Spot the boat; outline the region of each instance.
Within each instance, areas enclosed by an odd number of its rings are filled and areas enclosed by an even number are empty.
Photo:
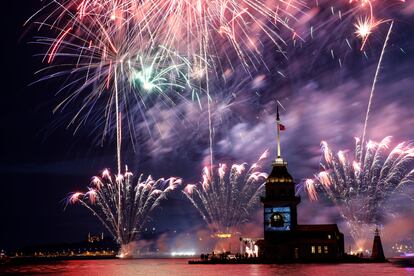
[[[405,267],[414,267],[414,253],[405,253],[400,256],[392,258],[389,259],[390,262],[396,265],[402,266]]]

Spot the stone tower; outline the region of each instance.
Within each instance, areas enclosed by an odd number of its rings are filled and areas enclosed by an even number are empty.
[[[300,202],[300,197],[296,196],[295,188],[295,184],[292,177],[289,173],[287,168],[287,164],[281,156],[280,137],[280,132],[285,129],[280,120],[279,112],[277,110],[276,126],[277,124],[277,157],[272,164],[272,170],[266,181],[265,188],[265,197],[261,198],[264,209],[264,239],[266,246],[265,253],[267,257],[275,258],[276,256],[282,258],[292,258],[293,254],[292,249],[282,245],[289,240],[293,237],[293,232],[297,226],[297,206]]]

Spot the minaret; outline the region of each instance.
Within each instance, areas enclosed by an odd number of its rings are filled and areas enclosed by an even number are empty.
[[[385,258],[381,240],[379,231],[378,226],[375,231],[375,233],[372,251],[371,259],[378,261],[385,261]]]

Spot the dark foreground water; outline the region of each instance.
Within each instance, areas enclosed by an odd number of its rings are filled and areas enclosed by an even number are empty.
[[[60,275],[71,276],[75,275],[90,276],[107,276],[111,275],[122,276],[138,276],[142,275],[149,276],[155,275],[166,276],[189,275],[204,276],[221,275],[225,276],[240,275],[253,275],[262,276],[273,275],[328,276],[332,275],[355,276],[361,275],[366,276],[373,275],[377,276],[386,275],[414,275],[414,268],[404,268],[395,266],[391,264],[345,264],[331,265],[309,264],[281,265],[188,265],[186,259],[137,259],[135,260],[97,260],[67,261],[50,264],[30,265],[25,265],[5,268],[0,266],[0,274],[25,275]]]

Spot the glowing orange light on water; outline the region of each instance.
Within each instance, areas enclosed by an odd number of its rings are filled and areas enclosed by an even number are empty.
[[[216,237],[222,239],[231,238],[232,236],[232,234],[230,233],[218,233],[214,235]]]

